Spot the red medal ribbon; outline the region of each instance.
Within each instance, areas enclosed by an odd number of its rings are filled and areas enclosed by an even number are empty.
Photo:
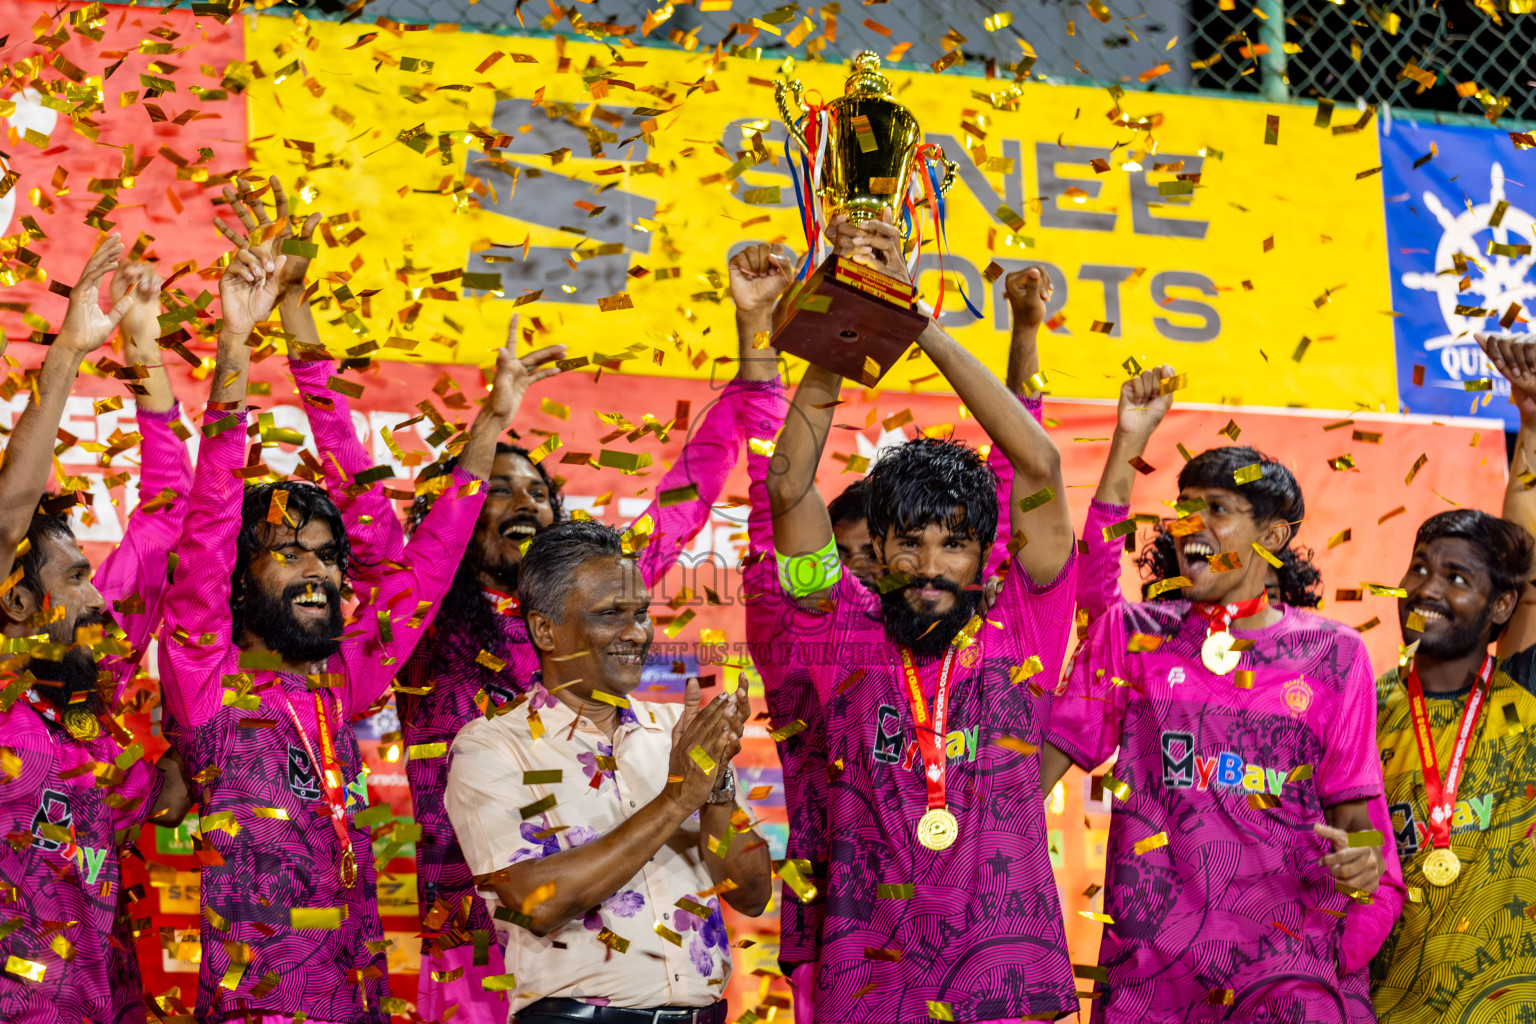
[[[1193,611],[1205,618],[1208,625],[1208,635],[1218,633],[1229,632],[1230,624],[1234,621],[1247,618],[1260,613],[1268,607],[1268,592],[1261,592],[1258,596],[1250,600],[1225,604],[1216,604],[1196,602],[1192,604]]]
[[[952,671],[958,649],[952,646],[946,652],[940,670],[931,718],[931,724],[918,672],[910,650],[903,645],[900,650],[917,740],[924,765],[924,776],[927,788],[927,805],[929,809],[945,808],[945,775],[947,764],[945,744],[949,689],[952,678]]]
[[[482,587],[483,594],[492,605],[496,612],[504,617],[520,617],[521,613],[520,602],[518,596],[514,594],[509,594],[487,587]]]
[[[1428,828],[1433,848],[1448,848],[1450,844],[1450,830],[1459,783],[1471,737],[1487,694],[1495,660],[1491,655],[1485,655],[1462,715],[1451,757],[1442,782],[1434,739],[1430,726],[1426,700],[1415,668],[1410,669],[1406,682],[1414,734],[1422,763],[1429,814]]]
[[[343,862],[352,854],[352,844],[346,822],[344,789],[342,783],[342,769],[336,753],[323,697],[318,691],[313,694],[315,703],[316,719],[320,734],[321,757],[316,757],[315,749],[301,723],[287,693],[283,692],[285,702],[307,753],[318,774],[331,820],[337,836]],[[339,724],[341,718],[338,700],[337,716]]]

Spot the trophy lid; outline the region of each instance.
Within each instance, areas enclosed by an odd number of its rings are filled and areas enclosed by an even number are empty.
[[[875,52],[866,50],[859,53],[855,56],[852,63],[853,69],[845,84],[844,96],[867,97],[882,97],[891,95],[891,85],[889,80],[879,73],[881,62],[880,58]]]

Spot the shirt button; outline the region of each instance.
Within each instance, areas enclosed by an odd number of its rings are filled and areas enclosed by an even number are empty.
[[[630,806],[633,807],[635,806],[635,802],[634,801],[630,801]]]

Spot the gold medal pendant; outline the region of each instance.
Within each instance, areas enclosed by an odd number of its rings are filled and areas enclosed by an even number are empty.
[[[1236,641],[1228,632],[1217,632],[1209,635],[1202,644],[1201,657],[1203,663],[1213,674],[1224,675],[1235,670],[1241,658],[1240,653],[1230,650]]]
[[[352,849],[349,845],[342,854],[340,868],[340,877],[345,887],[350,888],[355,887],[357,880],[357,869],[356,860]]]
[[[96,717],[83,710],[71,710],[65,712],[63,723],[67,732],[75,739],[83,741],[89,741],[99,737],[101,730],[100,725]]]
[[[923,815],[917,826],[917,838],[922,845],[930,850],[939,851],[949,848],[956,840],[959,832],[957,819],[945,808],[931,808]]]
[[[1437,887],[1447,887],[1457,879],[1461,870],[1461,863],[1457,855],[1448,848],[1436,848],[1426,857],[1422,868],[1425,879]]]

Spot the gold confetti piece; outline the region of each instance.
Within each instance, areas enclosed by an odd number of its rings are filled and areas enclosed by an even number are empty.
[[[1296,765],[1291,769],[1287,776],[1287,782],[1296,782],[1308,780],[1312,777],[1313,771],[1313,766],[1309,764]]]
[[[1144,653],[1154,651],[1164,642],[1165,637],[1136,633],[1130,637],[1127,648],[1128,653]]]
[[[549,794],[541,799],[519,809],[521,820],[525,821],[557,806],[558,800],[555,794]]]
[[[1399,598],[1399,599],[1406,598],[1406,588],[1389,586],[1369,583],[1365,583],[1364,586],[1372,596],[1383,596]]]
[[[1039,749],[1037,745],[1017,737],[1004,735],[999,737],[994,741],[997,746],[1028,756],[1036,754]]]
[[[776,742],[781,742],[804,731],[807,727],[807,722],[798,719],[780,728],[770,731],[769,738]]]
[[[1417,904],[1423,904],[1425,900],[1424,890],[1419,887],[1408,886],[1407,889],[1407,894],[1409,902]]]
[[[1180,576],[1154,583],[1149,589],[1148,597],[1156,597],[1168,591],[1190,586],[1193,582],[1188,577]]]
[[[27,960],[11,954],[6,961],[5,972],[17,975],[29,981],[40,982],[44,980],[46,967],[42,964]]]
[[[1209,991],[1208,1000],[1208,1004],[1214,1006],[1228,1006],[1233,1005],[1235,998],[1235,991],[1230,989],[1214,989]]]
[[[434,743],[420,744],[412,744],[406,748],[406,757],[408,761],[431,759],[446,756],[447,750],[446,740]]]
[[[1262,478],[1262,463],[1254,463],[1234,470],[1234,478],[1237,485],[1255,481]]]
[[[1352,537],[1352,531],[1349,527],[1330,537],[1327,546],[1330,551],[1341,544],[1349,542]]]
[[[483,649],[476,654],[475,662],[495,673],[500,673],[506,670],[506,661]]]
[[[290,927],[294,929],[337,930],[345,918],[346,907],[289,907]]]
[[[515,975],[510,973],[499,975],[483,977],[480,985],[484,991],[495,991],[506,992],[515,990],[517,986]]]
[[[1279,806],[1281,802],[1278,796],[1268,793],[1249,793],[1247,799],[1249,809],[1264,810],[1273,809]]]
[[[741,195],[742,202],[752,205],[778,205],[782,202],[780,186],[770,186],[743,191]]]
[[[599,311],[604,312],[633,308],[633,302],[627,292],[619,292],[612,296],[598,298]]]
[[[1266,120],[1264,136],[1264,144],[1269,145],[1278,145],[1278,140],[1280,119],[1278,115],[1266,115]]]
[[[1019,501],[1019,513],[1026,513],[1042,506],[1056,498],[1053,487],[1047,486]]]
[[[1357,625],[1353,627],[1358,632],[1362,633],[1380,625],[1381,621],[1379,617],[1373,616],[1369,621]]]
[[[1415,461],[1405,477],[1405,485],[1410,485],[1417,474],[1428,461],[1427,454],[1421,453]]]
[[[1507,734],[1514,736],[1522,735],[1525,728],[1515,704],[1507,703],[1502,706],[1502,712],[1505,719]]]
[[[672,944],[681,948],[682,944],[682,936],[659,921],[653,922],[653,930],[661,937]]]
[[[1162,378],[1159,382],[1158,395],[1168,395],[1186,387],[1188,383],[1188,373],[1182,373],[1169,377]]]
[[[700,496],[697,484],[691,482],[685,486],[660,492],[658,500],[661,507],[668,507],[700,500]]]
[[[1213,572],[1222,572],[1238,570],[1243,566],[1237,552],[1223,552],[1208,560],[1209,569]]]
[[[700,746],[696,745],[689,752],[689,756],[700,768],[706,774],[712,773],[716,767],[716,761]]]
[[[1366,830],[1347,833],[1349,848],[1374,847],[1381,847],[1384,841],[1383,834],[1380,830]]]
[[[1348,470],[1354,468],[1355,464],[1352,454],[1345,454],[1327,460],[1329,466],[1336,472]]]
[[[1009,671],[1010,681],[1015,684],[1021,683],[1040,673],[1044,668],[1038,655],[1030,655],[1022,664],[1012,667]]]
[[[1131,790],[1128,784],[1118,779],[1113,774],[1107,773],[1102,777],[1102,787],[1114,795],[1116,799],[1127,800],[1131,794]]]
[[[1107,971],[1104,967],[1095,965],[1072,964],[1074,977],[1108,983]]]
[[[1253,542],[1251,546],[1256,553],[1265,561],[1275,568],[1283,568],[1283,561],[1256,542]]]
[[[953,1009],[950,1003],[941,1001],[929,1000],[927,1004],[928,1012],[931,1019],[943,1021],[954,1021]]]
[[[630,944],[629,940],[622,937],[605,927],[598,932],[597,939],[615,952],[622,954],[627,952]]]
[[[879,883],[877,887],[877,899],[913,899],[914,885],[910,883],[891,884]]]
[[[1253,684],[1254,674],[1252,670],[1240,669],[1235,674],[1234,685],[1238,688],[1252,690]]]
[[[1083,910],[1079,910],[1078,915],[1092,921],[1105,924],[1114,924],[1114,918],[1107,914]]]
[[[284,809],[280,808],[266,807],[258,807],[253,809],[254,813],[256,817],[282,820],[289,820],[288,812]]]
[[[295,525],[287,515],[286,508],[289,496],[289,491],[285,489],[273,490],[265,522],[272,524],[280,524],[287,520],[290,525]],[[235,422],[232,417],[222,422]]]
[[[563,778],[563,770],[558,769],[540,770],[524,771],[522,784],[526,786],[560,784]]]
[[[1138,841],[1134,845],[1134,851],[1137,856],[1143,855],[1153,850],[1166,846],[1168,839],[1166,832],[1161,832]]]
[[[541,400],[540,411],[563,420],[569,420],[570,416],[570,410],[569,406],[556,402],[546,397]]]
[[[600,702],[609,704],[621,710],[630,707],[630,701],[626,698],[610,694],[604,691],[594,689],[591,694],[592,698]]]

